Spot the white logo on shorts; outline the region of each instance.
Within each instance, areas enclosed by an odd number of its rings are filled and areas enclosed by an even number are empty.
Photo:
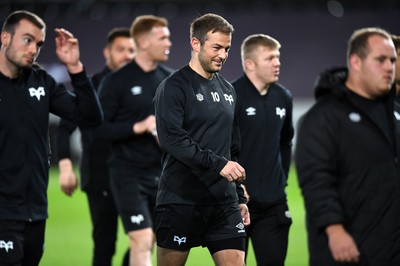
[[[134,223],[138,224],[139,225],[143,220],[144,222],[144,216],[141,214],[140,214],[136,216],[135,215],[131,216],[131,222]]]
[[[181,237],[181,238],[177,236],[174,236],[174,242],[178,242],[178,246],[179,245],[182,243],[186,243],[186,237]]]
[[[237,223],[236,228],[241,229],[237,231],[239,232],[237,233],[241,233],[245,232],[244,228],[244,225],[242,222],[238,224]]]
[[[6,250],[7,254],[9,249],[13,249],[13,242],[11,241],[5,242],[4,240],[0,240],[0,249],[4,248]]]

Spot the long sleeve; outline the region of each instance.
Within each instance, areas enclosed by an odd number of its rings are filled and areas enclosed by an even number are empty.
[[[72,85],[75,89],[73,94],[67,91],[64,85],[56,83],[54,84],[56,89],[52,91],[50,106],[50,111],[55,114],[61,117],[75,122],[78,126],[89,127],[99,125],[103,120],[103,115],[97,95],[90,80],[84,71],[76,74],[70,74]],[[71,106],[75,106],[75,108],[71,108]]]
[[[77,127],[75,124],[69,121],[62,119],[56,129],[55,134],[55,152],[56,160],[58,161],[65,158],[71,158],[70,147],[70,137],[73,132]]]
[[[308,216],[312,218],[317,227],[322,229],[330,224],[341,223],[343,219],[343,210],[341,205],[337,187],[339,174],[337,168],[339,156],[338,151],[338,142],[335,137],[338,135],[338,128],[335,129],[336,122],[329,113],[327,114],[320,110],[314,110],[313,114],[305,115],[299,128],[295,155],[297,172],[299,181],[305,201]]]

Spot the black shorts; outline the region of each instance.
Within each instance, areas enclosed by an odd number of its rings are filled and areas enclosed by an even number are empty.
[[[45,228],[46,220],[31,222],[2,220],[4,221],[0,221],[0,265],[39,265],[39,263],[44,251],[44,246]]]
[[[186,251],[197,246],[209,247],[213,242],[217,242],[222,240],[231,239],[232,245],[219,248],[219,250],[226,249],[237,249],[244,250],[244,239],[246,235],[244,225],[238,204],[238,202],[219,205],[191,205],[173,204],[157,206],[155,211],[156,215],[155,223],[156,231],[157,245],[161,247],[176,250]]]
[[[110,174],[110,183],[112,192],[125,232],[137,230],[153,226],[155,201],[156,199],[157,188],[159,177],[154,175],[150,176],[146,171],[139,171],[129,174],[117,172],[111,169]]]

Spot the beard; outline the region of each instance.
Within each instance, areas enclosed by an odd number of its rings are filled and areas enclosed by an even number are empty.
[[[19,69],[26,68],[31,68],[35,62],[38,55],[34,56],[30,56],[26,54],[18,54],[11,42],[10,41],[10,45],[5,49],[5,55],[8,62],[13,65],[17,68]]]
[[[213,63],[212,58],[208,58],[204,56],[204,52],[201,50],[198,55],[198,57],[200,64],[205,71],[211,74],[219,72],[222,68],[224,61],[221,62],[221,66],[219,67],[213,67]]]

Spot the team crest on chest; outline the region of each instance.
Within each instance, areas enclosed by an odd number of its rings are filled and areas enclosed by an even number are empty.
[[[400,114],[396,111],[394,111],[394,115],[397,121],[398,120],[399,122],[400,118]]]
[[[204,100],[204,96],[201,94],[200,93],[196,94],[196,96],[197,100],[201,102],[202,101]]]
[[[256,115],[256,108],[252,107],[248,107],[246,110],[247,116],[252,116]]]
[[[137,95],[142,94],[142,87],[140,86],[135,86],[131,88],[131,91],[132,95]]]
[[[280,117],[282,119],[286,114],[286,109],[284,108],[276,107],[276,115]]]
[[[45,96],[45,94],[44,87],[41,86],[36,89],[32,87],[33,88],[29,88],[29,92],[31,97],[35,97],[40,101],[41,96]]]

